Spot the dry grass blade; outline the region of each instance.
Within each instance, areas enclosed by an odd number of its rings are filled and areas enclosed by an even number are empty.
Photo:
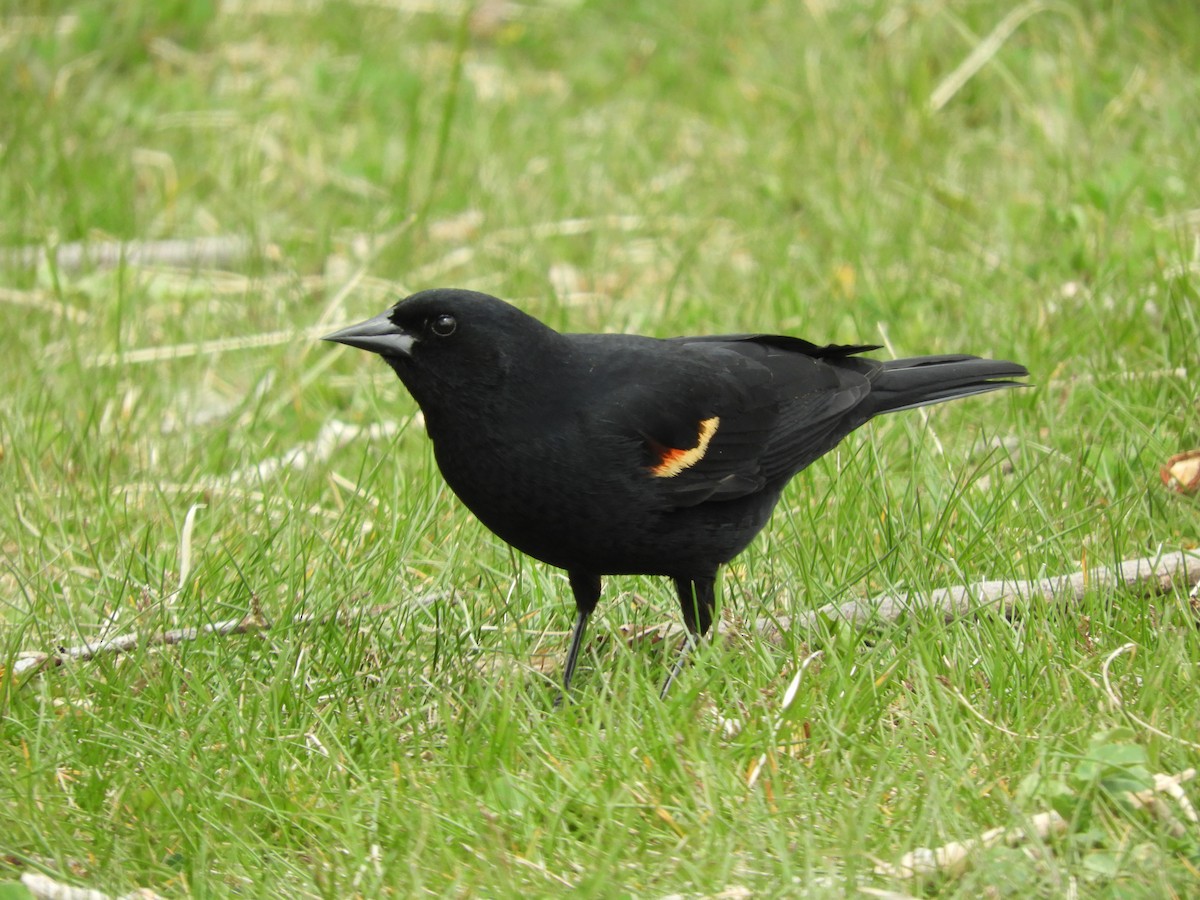
[[[929,105],[934,113],[940,110],[992,59],[1021,24],[1033,16],[1050,8],[1049,4],[1038,0],[1032,0],[1009,12],[983,40],[979,42],[959,65],[939,83],[930,96]]]
[[[179,577],[179,586],[181,590],[186,586],[191,573],[192,541],[196,517],[200,509],[206,508],[206,504],[193,503],[186,514],[180,542]]]
[[[803,660],[788,686],[782,699],[779,711],[773,723],[771,731],[773,745],[776,740],[776,736],[783,727],[787,711],[795,700],[803,675],[811,663],[823,655],[823,651],[816,651],[808,656]],[[747,788],[752,788],[757,782],[768,759],[768,752],[763,752],[751,767],[747,775]]]
[[[20,247],[0,254],[0,261],[7,265],[28,267],[39,265],[52,257],[54,267],[61,271],[75,271],[88,266],[109,268],[120,265],[161,265],[186,268],[220,268],[245,259],[253,249],[252,241],[243,235],[207,237],[153,241],[137,241],[71,242],[49,248],[38,246]]]
[[[1200,750],[1200,744],[1182,739],[1167,733],[1136,716],[1128,710],[1121,696],[1113,686],[1110,677],[1110,668],[1113,662],[1120,656],[1126,653],[1135,651],[1137,647],[1136,643],[1128,642],[1110,653],[1102,665],[1101,672],[1105,692],[1113,708],[1120,711],[1131,721],[1141,728],[1167,740],[1184,745],[1193,749]]]
[[[53,299],[44,292],[40,291],[22,291],[5,287],[0,287],[0,303],[15,305],[42,311],[54,316],[60,316],[78,325],[87,322],[89,318],[88,313]]]
[[[127,364],[141,364],[175,360],[218,353],[242,351],[286,344],[300,339],[317,340],[326,332],[322,326],[307,329],[279,331],[228,338],[179,344],[100,354],[85,362],[85,366],[91,368],[101,368]]]

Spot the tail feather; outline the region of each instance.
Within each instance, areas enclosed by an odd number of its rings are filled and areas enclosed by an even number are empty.
[[[966,355],[945,355],[918,357],[886,361],[873,382],[869,400],[871,416],[933,404],[953,399],[1007,388],[1028,386],[1012,379],[1028,376],[1025,366],[1003,360],[992,360]]]

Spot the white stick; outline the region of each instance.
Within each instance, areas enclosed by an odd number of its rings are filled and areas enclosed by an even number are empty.
[[[811,627],[823,617],[858,622],[874,618],[891,622],[906,612],[923,609],[938,611],[949,617],[959,617],[992,605],[1009,613],[1019,606],[1038,600],[1054,603],[1078,602],[1090,590],[1111,590],[1119,587],[1136,589],[1147,594],[1163,594],[1175,586],[1189,586],[1200,583],[1200,552],[1178,551],[1157,556],[1124,561],[1114,568],[1100,567],[1034,580],[993,580],[932,590],[927,594],[883,594],[873,598],[838,604],[829,604],[809,613],[777,620],[781,629]],[[768,630],[775,625],[771,619],[759,623],[760,630]]]

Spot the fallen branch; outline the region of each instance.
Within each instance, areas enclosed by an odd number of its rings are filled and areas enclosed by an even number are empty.
[[[101,655],[128,652],[142,646],[167,646],[194,640],[206,635],[229,635],[251,633],[269,628],[269,624],[258,612],[253,612],[242,618],[226,620],[197,627],[188,627],[149,634],[133,632],[91,643],[61,648],[51,654],[41,652],[21,654],[13,666],[12,674],[19,675],[49,667],[58,667],[72,661],[87,661]]]
[[[28,652],[19,654],[11,670],[11,675],[19,675],[62,666],[70,662],[90,660],[103,655],[129,652],[143,646],[149,647],[168,646],[196,640],[207,635],[225,636],[257,633],[271,629],[273,625],[256,609],[241,618],[231,619],[196,627],[187,627],[146,634],[133,632],[77,646],[60,648],[53,652]],[[288,622],[293,626],[304,626],[335,621],[346,623],[365,618],[377,618],[395,607],[389,604],[366,607],[355,607],[344,611],[322,615],[307,613],[295,615]],[[445,596],[444,592],[435,592],[413,599],[414,604],[428,604]]]
[[[894,621],[905,613],[926,609],[942,612],[948,619],[969,615],[987,607],[998,607],[1008,614],[1015,612],[1019,605],[1038,600],[1055,603],[1079,602],[1088,590],[1121,588],[1139,591],[1148,596],[1166,593],[1175,587],[1200,587],[1200,551],[1180,551],[1159,556],[1125,561],[1114,568],[1098,567],[1070,574],[1034,580],[993,580],[936,589],[926,594],[885,594],[839,604],[830,604],[797,615],[759,618],[749,628],[722,621],[713,626],[715,633],[725,637],[750,633],[768,636],[794,630],[810,629],[826,618],[858,623],[875,619],[886,622]],[[630,647],[645,640],[653,643],[678,638],[685,633],[683,626],[673,620],[647,626],[627,624],[617,627],[618,634]]]
[[[993,580],[933,590],[927,594],[886,594],[840,604],[829,604],[799,616],[759,621],[757,630],[808,628],[825,617],[853,622],[875,619],[892,622],[907,612],[924,609],[941,612],[949,618],[964,616],[986,607],[997,607],[1010,614],[1018,605],[1040,600],[1049,603],[1079,602],[1090,590],[1111,590],[1119,588],[1138,591],[1148,596],[1166,593],[1176,586],[1190,587],[1200,582],[1200,552],[1180,551],[1157,556],[1125,561],[1114,568],[1100,567],[1034,580]]]

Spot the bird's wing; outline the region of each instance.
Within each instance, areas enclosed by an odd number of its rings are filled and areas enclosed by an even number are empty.
[[[831,448],[852,426],[853,410],[870,391],[869,373],[876,364],[866,360],[843,360],[864,347],[821,348],[796,338],[740,335],[671,341],[672,353],[649,355],[640,361],[638,379],[624,378],[608,395],[603,415],[609,424],[639,444],[639,476],[671,506],[680,507],[746,496],[795,473]]]

